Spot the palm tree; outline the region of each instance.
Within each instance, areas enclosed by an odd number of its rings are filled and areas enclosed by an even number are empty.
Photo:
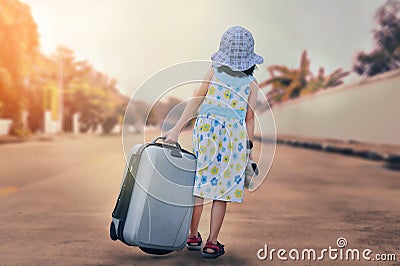
[[[315,77],[313,76],[309,81],[306,87],[301,92],[301,96],[313,93],[321,89],[325,89],[335,87],[340,85],[344,83],[342,79],[347,76],[351,72],[345,71],[341,68],[335,70],[330,74],[326,76],[325,75],[325,71],[323,67],[320,67],[318,73],[319,74]]]
[[[298,97],[302,95],[309,94],[321,89],[325,89],[337,86],[343,84],[343,78],[347,76],[350,72],[345,71],[341,68],[335,70],[328,75],[325,75],[325,70],[321,66],[319,69],[318,75],[314,76],[310,69],[310,61],[307,57],[307,52],[304,50],[301,57],[299,68],[295,69],[289,69],[288,67],[281,65],[273,65],[268,68],[271,77],[258,85],[261,88],[271,85],[271,89],[266,96],[270,104],[271,105],[275,103]]]
[[[288,67],[281,65],[273,65],[268,68],[271,78],[259,84],[260,88],[262,88],[268,85],[272,85],[271,91],[267,94],[267,98],[272,102],[278,102],[292,98],[295,98],[299,96],[302,89],[304,89],[307,85],[309,80],[312,76],[310,69],[310,61],[307,57],[307,52],[308,51],[304,50],[301,57],[300,64],[298,69],[289,69]]]
[[[353,68],[354,72],[360,75],[373,76],[388,71],[400,68],[400,6],[398,2],[392,0],[388,1],[376,12],[375,19],[378,24],[377,28],[373,30],[373,37],[375,44],[375,48],[369,53],[362,51],[357,54]]]
[[[343,84],[343,78],[350,74],[350,72],[348,71],[343,71],[342,67],[338,69],[334,70],[331,74],[326,77],[324,77],[324,82],[322,88],[324,89],[338,86]]]

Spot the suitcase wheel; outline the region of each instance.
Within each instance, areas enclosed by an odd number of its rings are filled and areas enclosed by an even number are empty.
[[[113,222],[111,222],[110,227],[110,238],[114,241],[118,240],[118,236],[117,235],[115,226]]]
[[[172,250],[157,249],[153,248],[139,247],[140,249],[146,253],[150,254],[159,255],[165,255],[170,253],[174,251]]]

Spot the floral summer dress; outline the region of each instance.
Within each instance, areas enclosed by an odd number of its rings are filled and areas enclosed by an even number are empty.
[[[200,111],[195,123],[193,134],[193,151],[197,157],[197,169],[195,178],[194,195],[211,199],[235,202],[242,202],[244,190],[245,170],[247,163],[246,145],[247,133],[245,119],[247,108],[247,103],[250,92],[250,83],[255,79],[251,76],[239,77],[234,77],[214,69],[214,75],[209,84],[208,91],[200,107]]]

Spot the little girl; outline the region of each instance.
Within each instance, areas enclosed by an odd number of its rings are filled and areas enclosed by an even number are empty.
[[[202,239],[198,229],[199,223],[203,208],[204,198],[209,198],[213,200],[209,235],[202,251],[202,258],[216,258],[225,253],[223,246],[217,239],[225,214],[227,202],[243,202],[245,172],[248,156],[253,156],[246,154],[247,143],[252,141],[254,132],[254,115],[253,110],[256,103],[258,86],[253,76],[253,72],[257,64],[263,63],[263,58],[254,53],[254,40],[251,33],[243,27],[235,26],[230,28],[223,34],[218,51],[211,56],[212,66],[206,75],[200,87],[186,107],[181,117],[175,126],[164,135],[168,143],[177,142],[179,134],[184,125],[195,113],[200,105],[199,114],[196,120],[193,132],[193,150],[197,157],[197,165],[194,190],[195,202],[187,246],[189,250],[200,250],[202,246]]]

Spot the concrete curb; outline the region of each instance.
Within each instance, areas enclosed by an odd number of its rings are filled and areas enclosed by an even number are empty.
[[[8,144],[17,143],[26,142],[29,138],[16,137],[12,136],[0,136],[0,144]]]
[[[0,136],[0,145],[5,144],[13,144],[26,142],[35,141],[52,141],[53,139],[53,137],[49,136],[40,136],[40,135],[25,137],[20,137],[8,135],[2,135],[4,136]]]
[[[297,147],[333,153],[343,154],[342,155],[359,157],[364,159],[384,162],[384,167],[395,170],[400,170],[400,147],[391,146],[391,151],[384,150],[381,146],[373,144],[363,143],[355,141],[327,140],[319,139],[315,139],[296,137],[285,136],[283,137],[277,137],[276,142],[278,144],[282,144]],[[272,138],[258,136],[254,136],[255,140],[262,141],[268,143],[274,142]]]

